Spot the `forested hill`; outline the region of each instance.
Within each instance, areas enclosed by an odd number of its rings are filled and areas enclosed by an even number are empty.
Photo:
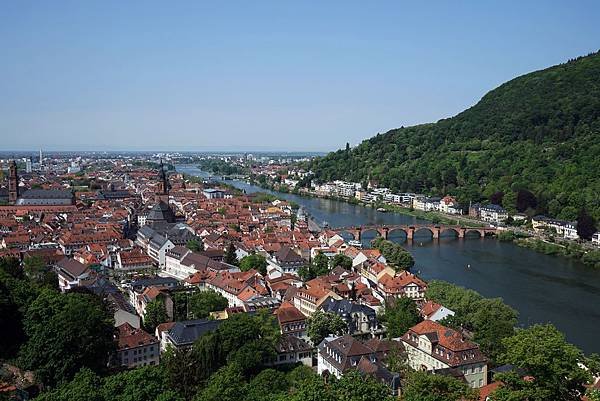
[[[517,194],[532,192],[536,198],[526,202],[531,213],[538,212],[569,220],[575,219],[579,210],[584,207],[598,219],[600,213],[600,52],[516,78],[487,93],[476,105],[453,117],[433,123],[395,129],[368,139],[353,149],[343,149],[313,161],[310,166],[319,181],[342,179],[360,182],[370,179],[398,191],[416,191],[436,195],[454,194],[463,202],[500,198],[503,191],[502,205],[515,211]]]

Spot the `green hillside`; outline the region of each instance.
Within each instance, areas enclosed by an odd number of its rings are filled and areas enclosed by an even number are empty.
[[[600,215],[600,53],[595,53],[547,69],[527,74],[512,80],[489,92],[474,106],[455,116],[435,123],[395,129],[368,139],[353,149],[343,149],[313,161],[310,166],[319,181],[342,179],[360,182],[370,179],[398,191],[416,191],[436,195],[453,194],[463,202],[500,198],[499,192],[504,192],[502,204],[511,211],[529,206],[529,213],[542,213],[569,220],[575,219],[579,210],[584,207],[598,220]]]

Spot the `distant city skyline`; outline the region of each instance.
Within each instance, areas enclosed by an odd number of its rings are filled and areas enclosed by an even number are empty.
[[[186,151],[331,151],[396,127],[438,121],[472,106],[488,91],[517,76],[599,50],[600,46],[600,4],[592,1],[569,2],[519,1],[496,2],[476,1],[405,4],[398,2],[379,2],[374,5],[350,1],[286,3],[273,1],[212,3],[190,2],[171,4],[152,2],[122,4],[116,1],[75,3],[59,2],[4,3],[1,9],[0,42],[4,62],[0,64],[0,151],[119,150]]]

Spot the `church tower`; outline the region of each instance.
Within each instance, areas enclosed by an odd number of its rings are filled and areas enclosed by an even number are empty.
[[[9,192],[9,204],[15,204],[19,196],[19,186],[18,188],[19,181],[17,173],[17,167],[16,163],[13,159],[9,164],[8,190]]]
[[[163,163],[161,158],[160,163],[158,177],[159,181],[156,194],[158,200],[164,200],[168,205],[169,185],[167,176],[165,172]]]

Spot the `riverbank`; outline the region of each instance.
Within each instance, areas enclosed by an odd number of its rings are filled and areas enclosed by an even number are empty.
[[[600,275],[597,270],[589,268],[574,258],[551,256],[517,245],[511,241],[505,242],[490,238],[477,239],[469,238],[460,240],[448,236],[435,241],[422,230],[418,241],[404,242],[403,246],[412,253],[416,263],[414,268],[425,281],[442,280],[475,290],[488,298],[501,297],[508,304],[519,311],[519,325],[526,326],[536,323],[551,322],[566,334],[568,340],[589,353],[600,352],[596,334],[600,319],[595,306],[600,304]],[[343,227],[357,225],[395,225],[426,224],[427,222],[399,212],[382,213],[371,207],[363,207],[350,203],[289,193],[274,192],[243,181],[234,180],[225,182],[235,186],[245,193],[267,192],[297,203],[317,222],[328,221],[331,227]],[[178,165],[176,171],[206,178],[211,175],[192,165]],[[368,231],[363,237],[365,244],[376,234]],[[392,239],[402,240],[400,235]],[[213,177],[217,182],[222,177]]]
[[[362,202],[354,198],[346,198],[327,196],[321,196],[305,191],[284,191],[280,187],[249,180],[252,184],[268,190],[285,194],[291,194],[308,198],[314,198],[327,199],[377,210],[382,209],[386,211],[381,213],[392,212],[432,222],[434,224],[459,225],[474,227],[484,227],[488,224],[460,215],[449,215],[433,211],[427,212],[388,203],[380,202],[374,204]],[[514,230],[500,231],[496,237],[499,242],[511,242],[518,246],[549,256],[561,256],[576,260],[589,267],[600,270],[600,250],[594,249],[587,249],[579,244],[571,241],[551,242],[537,237],[525,235]]]
[[[364,207],[376,209],[383,209],[387,212],[396,213],[432,222],[433,224],[462,225],[472,227],[484,227],[488,224],[460,215],[453,215],[432,211],[427,212],[399,205],[381,202],[373,203],[368,203],[362,202],[354,198],[347,198],[332,196],[325,196],[319,195],[305,191],[294,191],[284,190],[276,185],[262,184],[261,182],[250,180],[250,184],[258,186],[267,190],[287,194],[291,194],[308,198],[313,198],[326,199]]]
[[[294,195],[309,199],[325,199],[375,210],[382,214],[388,213],[404,215],[431,222],[435,224],[460,225],[474,227],[486,227],[485,223],[471,218],[459,215],[449,215],[433,211],[427,212],[392,204],[382,202],[374,203],[366,203],[353,198],[345,198],[330,196],[322,196],[306,191],[290,191],[285,187],[248,179],[249,184],[277,193]],[[496,239],[501,242],[511,242],[518,246],[532,250],[538,253],[550,256],[560,256],[575,260],[584,264],[585,266],[600,270],[600,250],[588,249],[572,241],[553,242],[541,238],[520,233],[512,230],[498,232]]]
[[[574,259],[579,261],[590,268],[600,269],[600,250],[594,249],[587,249],[579,244],[570,241],[560,242],[554,242],[534,237],[525,237],[514,232],[510,231],[504,231],[498,235],[498,241],[511,242],[521,247],[527,248],[546,255],[555,256],[561,256]]]

